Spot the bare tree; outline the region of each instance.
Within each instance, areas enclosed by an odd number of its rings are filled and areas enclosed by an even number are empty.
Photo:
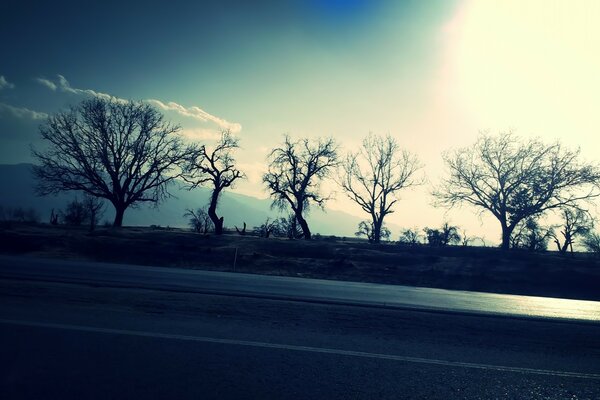
[[[338,149],[333,139],[321,139],[312,142],[307,139],[303,139],[294,142],[286,135],[282,146],[272,150],[268,158],[270,162],[268,172],[263,175],[263,181],[266,185],[270,195],[273,199],[273,205],[283,210],[290,206],[303,232],[305,239],[311,240],[311,233],[305,215],[309,210],[311,203],[323,208],[327,199],[320,194],[320,182],[329,175],[332,169],[338,166]]]
[[[469,236],[467,233],[466,229],[462,229],[460,234],[461,240],[460,239],[462,247],[472,246],[476,246],[475,242],[479,242],[479,246],[481,246],[485,247],[486,244],[484,238],[479,236]]]
[[[165,121],[161,113],[151,106],[145,103],[94,98],[82,102],[69,110],[52,115],[40,128],[41,137],[49,144],[46,151],[31,150],[38,163],[33,169],[38,181],[37,192],[43,195],[66,191],[81,191],[95,197],[107,199],[115,208],[114,226],[121,226],[125,210],[129,207],[141,203],[157,203],[169,195],[168,185],[182,174],[179,168],[189,149],[185,147],[180,137],[176,134],[180,128]]]
[[[60,212],[60,216],[64,224],[74,226],[80,226],[85,223],[89,223],[90,232],[94,230],[103,214],[104,210],[104,203],[100,198],[84,194],[83,200],[81,201],[77,198],[68,203],[63,211]],[[56,216],[56,225],[58,222],[58,214]]]
[[[104,202],[100,198],[92,196],[85,194],[83,200],[83,205],[86,210],[88,215],[88,219],[90,226],[90,231],[93,231],[98,224],[104,213]]]
[[[188,224],[193,231],[197,233],[207,234],[210,230],[211,220],[205,208],[199,208],[195,211],[192,209],[186,209],[184,216],[189,218]]]
[[[291,213],[286,217],[280,217],[277,224],[277,228],[274,230],[274,234],[275,234],[287,237],[289,239],[299,239],[305,236],[299,224],[295,214]]]
[[[282,231],[281,222],[277,219],[267,218],[265,222],[259,226],[253,228],[253,232],[261,237],[268,238],[273,234],[276,235],[283,233]]]
[[[83,202],[79,201],[80,200],[76,198],[68,203],[65,208],[61,213],[62,220],[64,224],[74,226],[80,226],[86,222],[89,218],[89,213]]]
[[[343,162],[340,177],[340,184],[350,199],[359,205],[371,217],[373,234],[372,243],[379,243],[385,216],[394,212],[392,208],[398,200],[398,192],[402,189],[423,183],[423,179],[414,177],[418,170],[422,168],[416,156],[405,150],[400,149],[395,139],[388,135],[384,137],[370,134],[363,140],[362,146],[358,151],[349,153]]]
[[[461,237],[458,232],[458,227],[450,225],[448,222],[445,222],[440,229],[436,229],[425,227],[424,231],[426,235],[427,243],[432,246],[446,246],[449,244],[457,244],[461,242]]]
[[[421,237],[423,237],[419,234],[417,226],[413,228],[408,228],[401,231],[401,234],[399,239],[399,243],[403,244],[416,245],[421,243]]]
[[[184,180],[189,183],[189,190],[208,184],[212,187],[212,193],[208,208],[208,214],[214,225],[214,233],[220,236],[223,232],[224,218],[217,215],[217,208],[220,196],[223,190],[229,187],[233,187],[234,183],[239,179],[244,179],[245,175],[241,171],[236,168],[233,156],[233,152],[239,148],[239,140],[228,130],[222,132],[221,136],[213,149],[207,149],[204,145],[199,148],[188,158],[185,169]]]
[[[377,238],[378,242],[375,242],[376,236],[375,228],[372,222],[366,221],[361,221],[358,226],[358,230],[355,233],[356,236],[366,236],[370,244],[371,243],[380,243],[381,239],[386,240],[391,236],[391,231],[384,225],[380,226]]]
[[[562,225],[557,229],[560,229],[560,235],[553,230],[549,233],[556,245],[559,252],[565,254],[569,248],[572,254],[573,252],[573,244],[578,236],[586,236],[593,228],[594,222],[588,211],[577,207],[569,207],[562,209],[561,213],[562,219]]]
[[[530,251],[547,251],[548,242],[552,234],[552,227],[545,226],[540,223],[538,218],[534,217],[530,217],[524,220],[523,220],[517,225],[511,238],[511,247],[516,248],[526,249]]]
[[[500,222],[502,234],[502,249],[508,249],[514,229],[522,221],[528,218],[540,215],[549,210],[573,205],[578,202],[592,199],[599,195],[598,186],[600,179],[600,171],[593,165],[581,163],[579,159],[579,150],[574,151],[563,148],[560,143],[546,144],[536,139],[522,141],[510,132],[494,136],[483,134],[473,146],[444,154],[444,160],[449,170],[449,175],[434,192],[438,204],[450,207],[466,203],[488,211]]]
[[[597,254],[600,254],[600,234],[596,232],[592,231],[591,231],[584,235],[583,242],[583,244],[587,251]]]

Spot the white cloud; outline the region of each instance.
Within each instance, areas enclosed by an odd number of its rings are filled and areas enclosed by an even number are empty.
[[[183,128],[179,133],[184,137],[188,139],[193,141],[218,140],[221,136],[221,132],[217,130],[208,128]]]
[[[203,122],[212,122],[218,125],[221,129],[225,129],[229,130],[233,133],[239,133],[241,130],[241,124],[230,122],[210,114],[196,106],[186,107],[174,102],[169,102],[165,103],[159,100],[153,99],[148,99],[147,102],[167,111],[173,111],[183,116],[193,118]]]
[[[16,86],[12,83],[8,82],[4,76],[2,75],[0,75],[0,90],[7,88],[10,89],[12,89]]]
[[[61,92],[70,93],[78,95],[84,95],[102,98],[107,100],[111,100],[121,102],[125,102],[126,100],[105,93],[99,92],[89,89],[81,89],[72,87],[68,81],[65,77],[61,75],[57,75],[58,80],[54,81],[43,78],[36,78],[37,82],[53,91],[60,90]]]
[[[36,81],[41,84],[45,86],[51,90],[55,91],[57,89],[57,85],[53,82],[47,79],[43,78],[36,78]]]
[[[102,98],[106,100],[114,100],[119,102],[123,102],[127,101],[127,100],[116,97],[109,94],[104,93],[95,91],[90,89],[85,89],[73,88],[65,77],[61,75],[58,75],[58,87],[62,90],[60,91],[76,94],[83,95],[87,95],[95,97]]]
[[[211,122],[215,124],[222,130],[229,130],[233,133],[239,133],[242,129],[241,124],[228,121],[213,115],[196,106],[186,107],[174,102],[166,102],[155,99],[146,99],[144,101],[157,107],[165,111],[171,111],[183,116],[195,119],[202,122]],[[61,75],[57,75],[57,82],[41,78],[36,79],[39,83],[53,90],[59,89],[63,92],[81,95],[86,95],[122,102],[128,101],[108,94],[99,92],[89,89],[81,89],[72,87],[66,78]],[[189,137],[197,139],[202,138],[212,138],[213,134],[208,134],[209,130],[203,129],[194,129],[187,131]]]
[[[20,118],[24,118],[28,119],[39,120],[47,118],[48,114],[32,110],[22,107],[15,107],[4,103],[0,103],[0,113],[4,112],[8,112],[15,117]]]

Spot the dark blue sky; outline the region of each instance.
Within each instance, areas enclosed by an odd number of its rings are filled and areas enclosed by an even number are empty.
[[[285,71],[287,58],[302,58],[302,45],[308,44],[334,54],[356,52],[355,46],[369,47],[368,42],[379,25],[390,23],[419,28],[411,33],[414,41],[419,41],[428,26],[436,22],[429,13],[424,17],[418,7],[419,2],[399,2],[392,21],[386,21],[384,2],[376,0],[331,0],[251,1],[229,0],[214,2],[93,1],[56,1],[34,2],[8,0],[0,5],[0,34],[3,39],[3,60],[0,73],[17,81],[27,80],[34,76],[48,76],[63,75],[70,80],[125,96],[157,96],[151,92],[157,84],[175,92],[189,89],[189,76],[194,73],[194,85],[197,90],[214,90],[216,85],[223,91],[238,89],[239,81],[248,81],[253,73],[260,79]],[[450,7],[435,6],[430,1],[429,8],[443,17]],[[378,49],[378,43],[373,43],[373,49]],[[301,53],[291,56],[296,49]]]

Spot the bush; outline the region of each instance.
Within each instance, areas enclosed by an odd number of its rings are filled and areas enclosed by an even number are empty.
[[[461,241],[461,237],[458,233],[458,227],[449,225],[448,223],[444,223],[440,229],[424,228],[428,245],[436,247],[441,247],[446,246],[450,244],[457,244]]]
[[[76,198],[68,203],[64,210],[61,214],[62,220],[64,224],[74,226],[80,226],[89,219],[89,213],[84,204]]]
[[[205,208],[199,208],[195,211],[191,209],[187,209],[183,217],[189,217],[188,224],[189,226],[194,232],[206,234],[210,232],[213,225],[211,220]]]
[[[418,231],[416,227],[412,229],[404,229],[401,233],[401,235],[399,239],[399,243],[403,244],[412,245],[416,245],[421,243],[421,236],[418,232]]]

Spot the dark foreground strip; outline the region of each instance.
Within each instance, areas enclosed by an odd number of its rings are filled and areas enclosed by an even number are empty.
[[[79,331],[92,333],[111,334],[142,337],[177,340],[254,347],[315,353],[340,355],[345,356],[387,360],[453,367],[469,368],[509,372],[576,378],[595,380],[600,380],[600,374],[558,371],[528,368],[500,366],[485,364],[450,361],[384,354],[356,351],[305,346],[292,345],[240,340],[205,337],[129,330],[72,325],[66,324],[0,319],[0,324]]]

